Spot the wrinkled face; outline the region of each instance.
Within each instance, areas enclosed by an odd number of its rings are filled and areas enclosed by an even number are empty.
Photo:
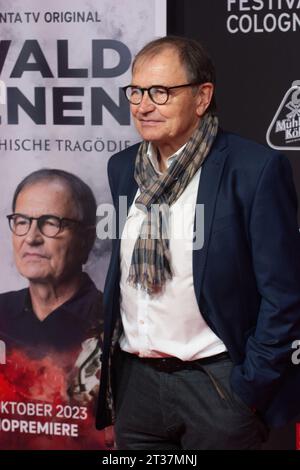
[[[21,275],[33,282],[49,283],[56,284],[62,281],[69,279],[73,276],[80,273],[82,261],[80,254],[82,250],[80,235],[77,225],[72,223],[67,226],[54,238],[48,238],[41,233],[37,225],[37,221],[33,220],[29,231],[26,235],[20,236],[12,235],[14,255],[17,268]],[[65,217],[78,220],[77,208],[75,207],[69,190],[63,183],[59,181],[41,181],[24,188],[18,195],[14,212],[33,217],[49,214],[61,217]]]
[[[213,86],[209,83],[208,87],[199,87],[196,95],[191,87],[188,87],[170,90],[170,95],[166,104],[160,106],[152,102],[146,91],[139,105],[131,105],[131,110],[136,127],[143,139],[155,143],[158,147],[161,145],[170,145],[176,149],[186,143],[198,125],[200,120],[208,106],[210,101]],[[173,86],[189,83],[185,69],[179,60],[177,52],[173,49],[169,49],[161,52],[153,57],[141,57],[137,62],[133,70],[132,85],[143,87],[150,87],[154,85]]]

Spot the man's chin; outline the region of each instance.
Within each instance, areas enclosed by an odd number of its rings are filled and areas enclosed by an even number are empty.
[[[43,283],[47,282],[47,280],[48,276],[45,273],[39,272],[32,270],[25,270],[19,273],[30,282],[35,283]]]
[[[143,140],[150,141],[154,143],[159,143],[162,139],[163,141],[163,133],[158,130],[155,126],[151,127],[150,126],[148,127],[143,127],[139,129],[138,130],[143,139]]]

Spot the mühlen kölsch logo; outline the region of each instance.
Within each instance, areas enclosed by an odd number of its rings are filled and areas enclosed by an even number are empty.
[[[269,145],[274,149],[293,150],[300,150],[300,80],[297,80],[292,83],[291,88],[286,93],[269,127],[267,131],[266,138]]]

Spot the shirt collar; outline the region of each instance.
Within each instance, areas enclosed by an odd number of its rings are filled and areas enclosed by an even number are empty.
[[[153,142],[149,142],[148,145],[147,151],[147,155],[155,170],[159,175],[160,175],[164,174],[159,170],[159,164],[157,155],[157,151],[156,147],[151,143]],[[176,157],[179,156],[187,144],[186,143],[181,147],[172,155],[167,159],[167,168],[169,168],[173,162]]]
[[[79,289],[71,298],[51,312],[49,317],[53,314],[58,310],[63,310],[69,314],[77,316],[82,318],[84,314],[91,306],[95,302],[95,298],[100,294],[91,278],[86,273],[82,273],[83,277],[81,285]],[[30,295],[29,288],[23,289],[24,295],[24,301],[23,305],[19,310],[15,312],[18,315],[22,315],[24,311],[30,312],[34,315],[32,308],[31,298]]]

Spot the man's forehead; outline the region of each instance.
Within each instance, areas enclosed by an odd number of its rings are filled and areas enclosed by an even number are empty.
[[[60,194],[68,197],[72,195],[68,184],[59,178],[48,178],[50,179],[45,178],[45,179],[38,180],[25,185],[20,192],[18,196],[22,194],[22,195],[26,194],[26,195],[30,196],[30,194],[42,192],[42,193],[46,190],[47,194],[50,195]]]
[[[180,63],[179,55],[177,50],[172,47],[168,48],[164,48],[163,50],[151,51],[142,55],[142,56],[138,57],[134,65],[133,73],[138,69],[146,66],[150,67],[154,63],[176,63],[178,66],[178,62]]]
[[[24,187],[18,195],[16,202],[16,208],[23,206],[35,208],[43,207],[56,209],[56,212],[67,206],[73,206],[75,202],[72,202],[72,194],[67,186],[58,181],[40,181]]]
[[[160,79],[172,81],[175,77],[182,79],[186,77],[186,71],[183,65],[180,61],[176,51],[172,50],[173,51],[166,51],[150,56],[142,56],[135,64],[132,75],[133,81],[136,85],[140,84],[135,81],[145,80],[151,84],[162,84]]]

